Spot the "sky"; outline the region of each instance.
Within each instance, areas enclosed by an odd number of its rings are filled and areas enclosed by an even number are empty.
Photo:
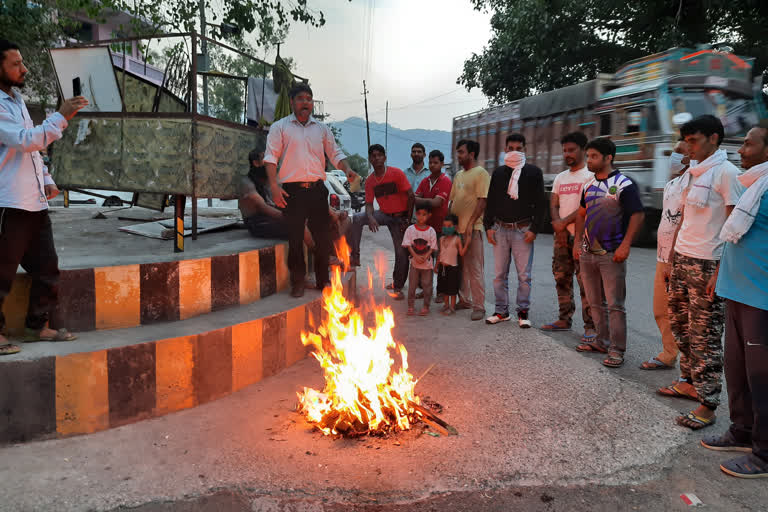
[[[451,131],[453,117],[482,109],[488,102],[478,89],[469,92],[455,82],[462,72],[464,61],[474,52],[480,53],[490,37],[490,15],[473,10],[470,0],[315,0],[309,0],[310,7],[323,11],[327,21],[321,29],[295,23],[281,49],[281,55],[295,58],[297,75],[309,78],[316,99],[324,101],[325,112],[331,115],[328,121],[340,121],[352,116],[364,117],[362,79],[367,81],[370,121],[385,122],[385,101],[389,101],[389,124],[402,129],[419,128]],[[275,58],[272,52],[267,60]]]

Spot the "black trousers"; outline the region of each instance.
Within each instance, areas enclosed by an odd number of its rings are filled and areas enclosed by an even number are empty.
[[[323,181],[317,181],[307,189],[291,183],[283,183],[283,188],[289,195],[285,212],[288,230],[288,241],[289,245],[288,262],[292,285],[303,282],[306,274],[303,246],[305,223],[311,233],[315,243],[314,262],[316,281],[318,285],[322,286],[330,282],[328,266],[332,247],[331,240],[331,221],[329,213],[328,196],[328,191]]]
[[[47,210],[37,212],[8,208],[0,208],[0,329],[4,328],[5,320],[2,310],[4,299],[9,293],[19,265],[23,268],[32,279],[26,323],[27,327],[38,330],[43,328],[48,321],[51,308],[57,297],[57,286],[59,275],[58,260],[54,245],[51,222]]]
[[[768,464],[768,328],[768,311],[756,308],[731,300],[726,300],[725,361],[725,374],[729,399],[731,425],[730,430],[736,439],[741,442],[752,443],[754,454]]]

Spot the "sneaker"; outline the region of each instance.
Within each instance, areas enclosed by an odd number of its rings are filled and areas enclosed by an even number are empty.
[[[510,315],[507,313],[504,314],[496,313],[485,319],[486,324],[495,324],[511,320],[510,319]]]
[[[522,310],[518,312],[518,323],[520,328],[530,328],[532,325],[528,317],[528,311],[526,310]]]
[[[730,451],[751,453],[752,449],[751,444],[737,442],[733,435],[730,431],[726,431],[725,433],[719,436],[710,436],[703,438],[700,442],[702,446],[708,449],[716,451]]]
[[[472,321],[477,321],[483,319],[485,315],[485,311],[483,310],[476,310],[472,312],[471,317],[470,317]]]
[[[720,469],[727,474],[735,477],[744,478],[768,478],[768,462],[762,460],[751,454],[725,461],[720,465]]]

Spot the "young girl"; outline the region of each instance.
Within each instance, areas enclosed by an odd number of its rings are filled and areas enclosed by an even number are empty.
[[[437,293],[444,296],[444,306],[440,313],[447,315],[455,315],[456,298],[459,292],[461,271],[458,256],[464,256],[469,244],[469,239],[463,243],[460,236],[456,234],[456,227],[458,223],[458,217],[454,214],[448,214],[444,220],[442,230],[442,236],[439,242],[440,248],[438,258],[435,264],[435,271],[438,275]]]

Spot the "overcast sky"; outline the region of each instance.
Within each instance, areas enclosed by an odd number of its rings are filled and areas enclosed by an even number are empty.
[[[352,116],[364,117],[362,90],[362,80],[366,78],[369,91],[368,104],[371,121],[385,122],[385,101],[390,101],[389,124],[404,129],[414,128],[451,130],[452,117],[484,108],[488,103],[477,89],[469,93],[455,82],[463,68],[463,61],[474,52],[480,52],[490,35],[490,15],[473,10],[468,0],[310,0],[309,5],[323,11],[328,22],[320,29],[294,24],[280,54],[295,58],[297,74],[310,79],[316,99],[324,100],[326,112],[331,114],[330,121],[339,121]]]

